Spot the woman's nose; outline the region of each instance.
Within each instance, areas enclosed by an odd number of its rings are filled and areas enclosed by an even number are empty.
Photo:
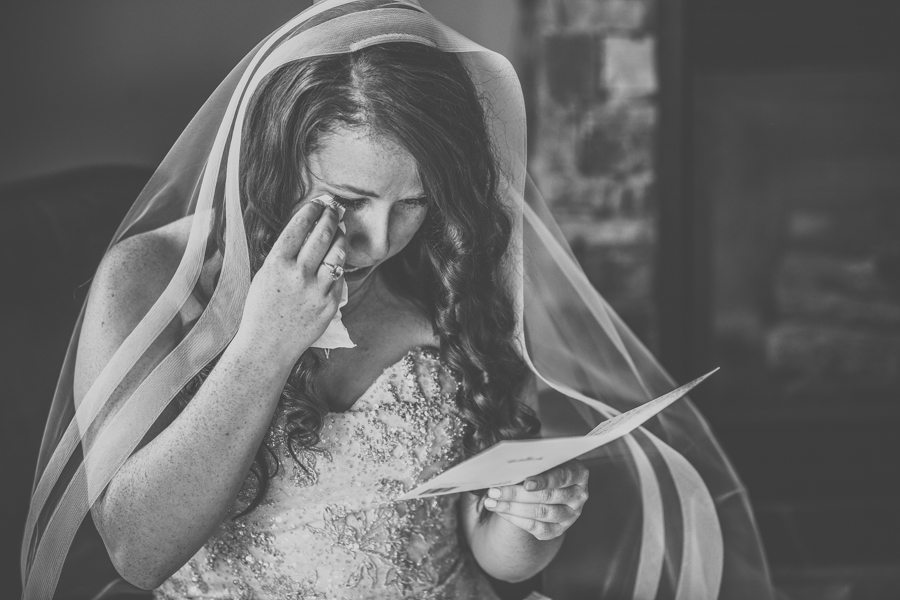
[[[369,210],[362,213],[348,229],[348,240],[350,248],[368,256],[373,261],[379,261],[386,257],[390,250],[390,210]]]

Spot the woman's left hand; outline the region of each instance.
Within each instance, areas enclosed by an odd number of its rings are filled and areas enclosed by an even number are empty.
[[[588,497],[588,470],[577,460],[573,460],[540,474],[529,478],[521,484],[490,488],[484,503],[484,507],[506,521],[528,532],[539,540],[549,540],[560,536],[577,520]]]

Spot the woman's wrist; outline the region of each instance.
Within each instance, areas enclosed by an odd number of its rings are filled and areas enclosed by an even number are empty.
[[[482,525],[482,537],[484,545],[479,562],[482,567],[495,578],[514,583],[530,579],[544,569],[558,553],[564,539],[564,535],[548,540],[539,540],[527,532],[511,524],[494,514],[489,514]]]
[[[548,540],[539,540],[529,533],[505,520],[493,512],[485,511],[483,504],[486,497],[481,498],[468,494],[463,494],[462,505],[468,514],[464,519],[468,531],[467,538],[476,560],[483,569],[494,578],[510,582],[519,582],[529,579],[541,571],[556,555],[563,541],[563,536]]]
[[[226,350],[226,354],[232,355],[242,363],[252,367],[260,372],[266,373],[268,376],[277,378],[282,375],[285,381],[302,353],[307,348],[302,348],[300,352],[288,352],[278,348],[267,342],[263,336],[254,335],[239,328],[237,333]]]

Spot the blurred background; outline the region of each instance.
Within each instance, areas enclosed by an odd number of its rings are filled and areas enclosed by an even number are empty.
[[[900,41],[890,1],[869,0],[420,0],[429,11],[474,40],[511,58],[520,74],[528,101],[531,169],[589,277],[678,380],[687,381],[717,365],[724,369],[695,396],[749,488],[776,580],[787,599],[890,600],[900,597],[900,189]],[[43,422],[83,289],[119,220],[184,126],[233,65],[271,30],[310,4],[306,1],[191,0],[93,0],[86,2],[21,0],[6,5],[0,25],[0,228],[0,302],[1,378],[5,400],[0,434],[5,480],[0,521],[0,597],[19,596],[18,549]],[[544,582],[556,599],[590,597],[589,541],[572,533],[558,568]]]

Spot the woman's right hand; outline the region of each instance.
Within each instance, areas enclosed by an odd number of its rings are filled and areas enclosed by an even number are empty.
[[[342,279],[333,280],[330,265],[343,266],[346,258],[346,243],[344,234],[338,227],[340,218],[336,209],[318,201],[311,200],[302,204],[281,233],[261,267],[252,280],[236,340],[249,345],[256,352],[262,352],[291,367],[303,352],[322,335],[338,309],[343,283]]]

